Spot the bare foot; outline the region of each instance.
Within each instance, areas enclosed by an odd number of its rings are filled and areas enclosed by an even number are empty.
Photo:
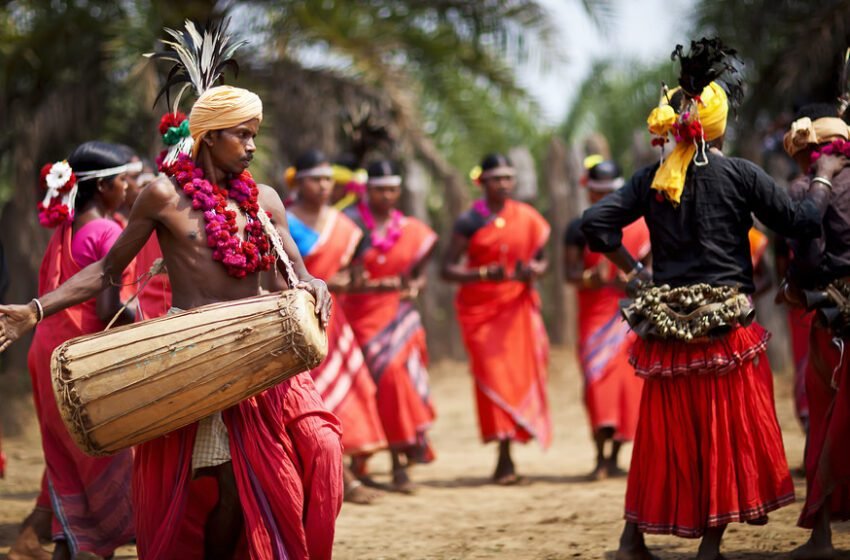
[[[618,466],[616,460],[609,459],[607,462],[607,473],[610,478],[621,478],[627,476],[627,471],[623,469]]]
[[[811,539],[806,543],[790,552],[790,557],[795,560],[830,560],[836,557],[836,552],[834,548],[831,544],[825,544],[821,545],[815,544]]]
[[[614,559],[617,560],[659,560],[658,557],[650,553],[649,549],[644,544],[643,546],[632,549],[625,549],[621,547],[615,554]]]
[[[600,481],[605,480],[610,477],[608,465],[604,462],[602,462],[597,464],[595,468],[588,476],[588,480],[593,481]]]
[[[372,503],[382,495],[382,493],[376,490],[368,488],[359,481],[354,481],[346,486],[344,496],[344,501],[350,503],[361,505],[369,505]]]
[[[396,492],[408,495],[414,494],[418,488],[410,479],[405,468],[393,469],[393,474],[392,489]]]
[[[11,548],[8,554],[8,560],[51,560],[52,556],[50,553],[41,547],[37,533],[33,526],[24,526]]]

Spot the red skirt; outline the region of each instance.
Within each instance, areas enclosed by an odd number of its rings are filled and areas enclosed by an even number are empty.
[[[721,339],[701,344],[686,345],[674,342],[638,341],[633,358],[637,371],[644,372],[645,380],[627,490],[625,520],[636,523],[642,532],[698,538],[709,528],[755,519],[794,501],[794,488],[787,464],[774,404],[772,374],[762,345],[767,335],[759,325],[737,329]]]
[[[813,528],[815,515],[822,506],[828,503],[832,520],[850,520],[850,416],[850,356],[845,355],[850,348],[845,348],[843,357],[839,343],[833,342],[833,336],[829,330],[813,325],[810,338],[810,364],[806,371],[806,390],[809,406],[809,428],[805,462],[807,483],[807,495],[805,504],[798,523],[801,527]]]

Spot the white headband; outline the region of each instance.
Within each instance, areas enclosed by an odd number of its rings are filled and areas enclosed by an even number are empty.
[[[329,165],[321,165],[315,167],[299,171],[296,172],[295,177],[296,179],[300,178],[315,177],[324,177],[333,178],[333,168]]]
[[[483,180],[495,176],[515,177],[515,171],[512,167],[506,166],[500,166],[498,167],[492,168],[484,171],[480,174],[479,179]]]
[[[402,183],[402,177],[398,175],[392,175],[388,176],[369,178],[367,182],[367,187],[399,187]]]
[[[600,192],[612,192],[624,186],[625,182],[624,178],[618,176],[617,178],[608,180],[600,180],[588,179],[586,185],[589,190]]]
[[[117,175],[128,172],[130,173],[141,172],[143,169],[143,163],[138,161],[111,168],[96,170],[77,172],[75,172],[76,178],[80,181],[96,178],[102,178]]]

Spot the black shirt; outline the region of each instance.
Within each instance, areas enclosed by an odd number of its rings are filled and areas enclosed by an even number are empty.
[[[700,283],[735,286],[751,294],[754,290],[752,265],[748,233],[753,224],[752,212],[767,226],[785,236],[799,238],[812,238],[819,235],[821,219],[827,200],[823,198],[823,209],[808,197],[796,203],[759,167],[743,159],[725,157],[709,153],[709,165],[702,167],[690,166],[679,206],[675,206],[650,187],[658,164],[647,167],[636,173],[626,185],[590,208],[583,215],[582,230],[592,251],[613,252],[622,244],[622,228],[643,216],[649,229],[653,255],[653,279],[655,283],[676,286]]]
[[[563,240],[564,246],[574,246],[583,249],[586,247],[587,243],[584,235],[581,230],[582,222],[582,218],[580,217],[571,221],[566,230]]]
[[[488,223],[488,218],[484,216],[479,212],[473,209],[468,209],[459,216],[454,225],[453,232],[467,239],[471,238],[476,232]]]
[[[792,274],[800,285],[807,288],[823,287],[833,280],[850,277],[850,168],[845,168],[832,178],[833,189],[829,204],[823,219],[823,235],[817,239],[794,243],[794,259],[792,263]],[[810,183],[810,177],[803,177],[793,182],[791,189],[792,199],[802,199]]]

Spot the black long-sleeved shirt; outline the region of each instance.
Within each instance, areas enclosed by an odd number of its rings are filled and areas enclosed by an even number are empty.
[[[832,178],[833,191],[823,219],[822,235],[816,239],[793,243],[794,255],[791,268],[791,272],[797,282],[805,288],[823,287],[833,280],[850,277],[850,168],[845,168]],[[792,199],[799,200],[805,196],[811,181],[811,177],[801,177],[792,183],[790,190]]]
[[[710,153],[708,166],[701,167],[690,165],[680,203],[677,207],[650,188],[658,163],[638,171],[625,186],[588,209],[583,215],[582,230],[592,251],[613,252],[621,246],[622,228],[641,217],[645,218],[649,230],[653,252],[653,274],[655,283],[677,286],[699,283],[734,286],[749,294],[754,291],[748,231],[753,225],[752,214],[756,215],[765,225],[783,235],[796,238],[813,238],[819,236],[821,220],[829,198],[820,193],[815,200],[808,197],[796,203],[759,167],[745,160],[725,157]]]

